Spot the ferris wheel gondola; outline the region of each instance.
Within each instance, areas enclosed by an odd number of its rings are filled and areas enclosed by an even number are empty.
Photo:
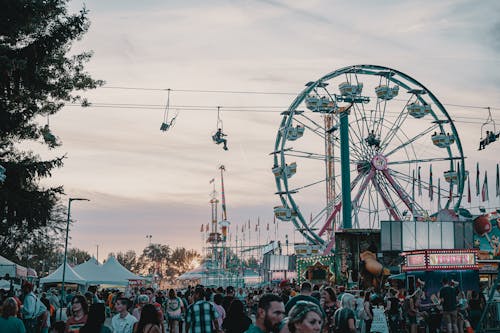
[[[292,222],[297,230],[311,243],[323,245],[326,253],[332,248],[334,231],[343,228],[378,228],[382,220],[426,219],[437,210],[433,195],[425,196],[421,194],[422,190],[440,193],[431,178],[428,183],[420,175],[420,169],[424,166],[431,167],[430,176],[439,174],[446,180],[450,195],[443,193],[438,201],[445,201],[443,208],[456,210],[460,205],[464,188],[465,171],[462,147],[456,128],[446,110],[433,93],[420,83],[406,74],[383,66],[367,65],[355,65],[334,71],[313,82],[309,82],[283,114],[273,151],[274,161],[273,171],[281,204],[273,209],[277,219]],[[419,191],[415,191],[417,180],[410,175],[419,169],[418,185]],[[300,135],[294,135],[294,128],[304,128]],[[400,95],[402,91],[408,92],[404,99]]]

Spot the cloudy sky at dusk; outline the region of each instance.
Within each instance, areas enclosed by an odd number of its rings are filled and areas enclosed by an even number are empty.
[[[490,106],[500,129],[500,14],[500,3],[496,1],[251,1],[172,1],[91,0],[70,2],[71,11],[77,11],[85,3],[92,26],[83,39],[74,45],[74,51],[93,50],[94,56],[86,68],[95,78],[106,80],[106,86],[86,94],[95,107],[85,108],[70,104],[50,119],[51,128],[64,143],[59,149],[49,151],[40,145],[37,150],[44,158],[67,153],[65,165],[46,184],[64,184],[67,196],[90,198],[90,202],[76,202],[71,209],[76,222],[71,231],[73,245],[95,254],[95,245],[100,244],[100,257],[111,251],[140,250],[147,244],[146,235],[151,234],[153,242],[198,249],[202,247],[200,225],[210,221],[210,179],[218,176],[218,166],[224,163],[229,221],[238,226],[250,219],[253,226],[260,216],[262,226],[273,220],[273,206],[278,204],[270,154],[273,148],[281,117],[279,111],[285,110],[307,81],[313,81],[338,68],[356,64],[377,64],[397,69],[419,80],[445,104],[451,116],[466,121],[456,123],[467,158],[468,167],[472,170],[476,161],[491,169],[490,194],[494,192],[494,164],[500,160],[500,142],[490,146],[486,153],[477,151],[481,123],[487,116],[486,110],[452,105]],[[209,138],[216,128],[217,106],[221,106],[224,130],[228,135],[229,151],[225,152]],[[171,88],[171,114],[178,114],[177,123],[171,131],[164,133],[159,130],[167,97],[166,88]],[[294,234],[290,225],[281,224],[280,237]],[[115,89],[119,87],[152,89]]]

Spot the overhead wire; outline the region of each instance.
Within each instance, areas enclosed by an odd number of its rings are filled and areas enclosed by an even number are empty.
[[[232,94],[247,94],[270,95],[281,95],[296,96],[298,93],[284,92],[278,92],[256,91],[229,90],[213,90],[191,89],[169,89],[176,92],[201,93],[209,93]],[[154,91],[166,91],[170,88],[156,88],[134,87],[112,86],[105,86],[97,89],[108,89],[131,90]],[[467,105],[460,104],[442,103],[443,105],[455,107],[466,108],[482,109],[487,110],[489,108],[493,110],[500,110],[500,107],[495,107]],[[371,97],[376,97],[374,96],[368,96]],[[399,99],[393,99],[396,100],[401,100]]]
[[[159,110],[164,109],[164,105],[154,104],[114,103],[91,103],[84,108],[102,108],[125,109],[132,109]],[[220,108],[224,110],[224,112],[242,112],[249,113],[247,112],[258,113],[282,113],[287,107],[273,106],[221,106]],[[199,105],[171,105],[169,109],[180,111],[217,111],[217,106]],[[479,124],[484,123],[476,117],[458,116],[454,116],[453,120],[458,123]],[[68,106],[81,107],[81,103],[69,103]],[[387,114],[399,114],[396,112],[392,112],[388,111]],[[500,122],[499,118],[494,120]],[[468,120],[478,120],[476,121],[466,121]]]

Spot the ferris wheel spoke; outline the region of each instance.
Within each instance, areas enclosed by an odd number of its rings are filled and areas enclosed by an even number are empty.
[[[331,222],[333,221],[340,210],[342,203],[341,199],[342,193],[339,193],[334,200],[336,203],[334,211],[332,212],[320,230],[318,234],[320,236],[331,227]],[[359,173],[351,183],[350,189],[351,193],[352,191],[356,186],[358,182],[362,179],[364,175],[363,173]]]
[[[410,160],[402,161],[393,161],[386,163],[389,165],[400,165],[418,163],[429,163],[442,161],[446,161],[461,160],[461,157],[438,157],[434,158],[427,158]]]
[[[372,169],[366,176],[358,191],[358,192],[355,197],[352,201],[353,207],[353,212],[355,216],[355,226],[356,224],[359,229],[359,222],[358,217],[361,206],[359,204],[359,200],[364,198],[367,192],[367,190],[369,183],[374,176],[376,171]]]
[[[291,190],[288,190],[292,193],[300,192],[298,191],[305,188],[306,188],[322,183],[326,181],[326,179],[324,179],[311,183],[301,186]]]
[[[364,141],[358,134],[358,133],[354,127],[353,127],[350,122],[349,126],[350,130],[349,131],[350,142],[352,143],[356,143],[357,144],[352,144],[349,146],[352,151],[356,151],[358,159],[362,160],[366,158],[366,156],[369,156],[369,152],[367,151],[367,147],[365,147]]]
[[[387,169],[382,171],[383,174],[389,182],[394,190],[395,190],[399,197],[408,208],[413,214],[413,216],[421,216],[422,211],[421,207],[418,207],[417,206],[415,201],[414,200],[410,200],[410,196],[406,193],[402,187],[395,179],[390,173]],[[420,211],[417,212],[417,207]]]
[[[401,128],[401,126],[408,116],[409,113],[404,111],[412,99],[414,95],[411,95],[407,101],[403,108],[394,122],[391,127],[387,134],[380,144],[381,150],[383,150],[389,145],[392,140],[396,135],[397,131]]]
[[[314,128],[302,121],[296,118],[294,118],[295,121],[311,131],[312,132],[320,137],[323,141],[325,140],[324,131],[319,131],[324,127],[318,127]],[[303,116],[304,117],[307,119],[308,119],[307,117]]]
[[[378,181],[374,179],[372,182],[375,188],[383,202],[390,214],[396,221],[400,221],[402,215],[398,208],[396,204],[392,198],[389,192],[390,185],[385,178],[381,177],[377,177]],[[382,188],[381,184],[384,184],[384,188]]]
[[[402,144],[398,146],[389,152],[384,154],[387,157],[398,151],[403,148],[412,143],[436,129],[440,125],[438,124],[433,124],[433,125],[423,131]]]

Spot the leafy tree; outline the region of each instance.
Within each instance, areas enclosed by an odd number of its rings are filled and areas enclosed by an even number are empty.
[[[139,264],[136,252],[132,250],[129,250],[125,252],[119,252],[116,254],[116,258],[120,264],[121,264],[126,268],[131,271],[135,273],[139,273]]]
[[[37,230],[53,229],[57,232],[64,220],[64,206],[61,210],[60,197],[64,192],[62,186],[58,186],[45,188],[39,185],[40,179],[50,177],[53,170],[62,166],[64,156],[45,160],[31,151],[19,149],[20,143],[37,141],[46,145],[49,149],[59,146],[60,142],[47,125],[43,125],[36,122],[42,117],[48,117],[60,111],[66,102],[80,101],[88,105],[75,91],[95,88],[104,82],[92,79],[84,69],[84,65],[91,57],[90,51],[69,56],[71,44],[82,37],[89,27],[86,8],[75,14],[67,14],[67,0],[49,0],[45,1],[17,0],[15,1],[2,1],[2,9],[0,13],[0,165],[6,168],[6,179],[4,184],[0,184],[0,246],[2,254],[14,260],[23,246],[27,249],[35,242]],[[48,238],[43,239],[49,243],[52,239]]]
[[[193,269],[196,263],[200,261],[201,255],[193,250],[187,250],[184,248],[177,248],[173,250],[168,263],[166,271],[167,278],[172,282],[179,276],[188,271]]]
[[[91,256],[87,251],[76,248],[70,248],[72,249],[68,249],[67,256],[67,260],[68,264],[74,265],[78,265],[83,263],[87,261],[91,258]]]

